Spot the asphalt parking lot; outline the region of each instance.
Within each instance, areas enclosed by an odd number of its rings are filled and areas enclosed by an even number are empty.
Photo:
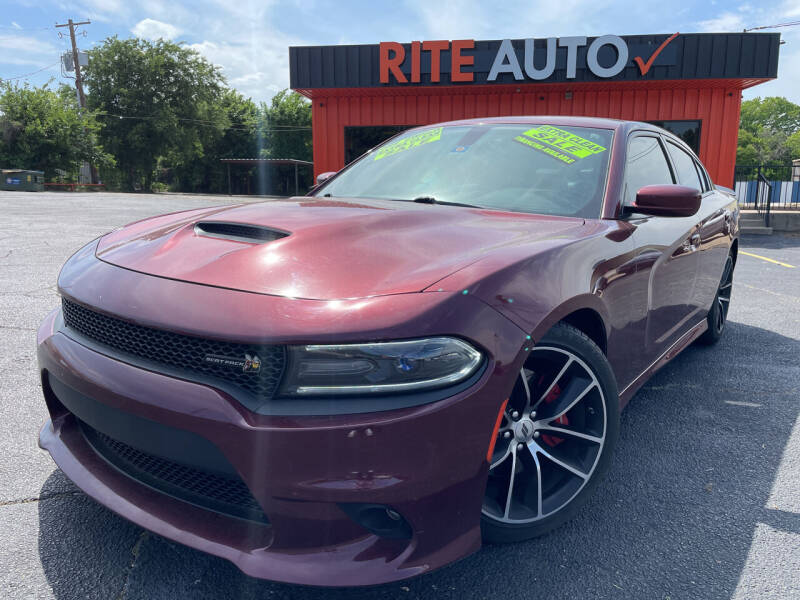
[[[546,537],[526,543],[490,547],[452,566],[410,581],[361,590],[319,590],[249,579],[227,562],[165,540],[123,520],[79,492],[35,444],[46,415],[35,366],[35,327],[58,302],[54,285],[61,264],[79,246],[116,226],[154,214],[230,202],[226,197],[0,192],[0,463],[0,597],[11,599],[46,598],[138,599],[319,598],[641,598],[671,600],[686,598],[800,598],[800,285],[800,235],[742,238],[740,250],[797,267],[791,268],[742,253],[737,266],[728,329],[722,342],[714,348],[691,347],[658,373],[633,399],[622,416],[621,436],[610,474],[576,519]]]

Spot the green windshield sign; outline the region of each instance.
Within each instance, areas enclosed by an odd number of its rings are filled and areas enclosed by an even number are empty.
[[[378,160],[426,144],[440,140],[442,131],[441,127],[433,129],[427,130],[401,139],[381,147],[375,154],[374,160]]]
[[[567,164],[571,164],[580,159],[604,152],[608,149],[563,129],[547,125],[527,130],[522,135],[514,137],[516,141],[541,151]]]

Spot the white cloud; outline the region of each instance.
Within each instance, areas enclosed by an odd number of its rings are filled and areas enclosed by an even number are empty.
[[[185,3],[177,1],[151,0],[138,0],[137,5],[137,15],[147,15],[150,19],[172,24],[179,28],[185,33],[196,31],[203,31],[209,22],[214,20],[214,13],[202,2]]]
[[[288,47],[309,42],[279,31],[272,23],[272,0],[201,0],[191,4],[158,0],[141,0],[137,5],[140,15],[149,17],[138,22],[132,30],[135,35],[152,39],[163,37],[169,39],[179,35],[188,42],[187,46],[199,52],[211,62],[220,67],[230,86],[257,101],[268,100],[278,91],[289,86]]]
[[[58,9],[64,13],[75,15],[73,20],[81,21],[87,18],[93,21],[97,21],[105,23],[111,23],[118,22],[123,18],[128,16],[133,8],[132,4],[123,0],[82,0],[68,1],[60,0],[57,5]]]
[[[82,0],[82,4],[94,11],[106,14],[120,14],[126,7],[126,2],[123,0]]]
[[[209,41],[188,45],[199,52],[214,64],[220,66],[229,84],[243,94],[257,101],[268,100],[277,92],[289,86],[288,46],[302,44],[302,41],[286,37],[279,32],[266,32],[246,42]]]
[[[717,17],[709,20],[701,21],[699,24],[701,31],[708,32],[726,32],[741,31],[745,28],[745,24],[742,15],[729,12],[725,12]]]
[[[181,30],[171,24],[149,18],[145,18],[137,23],[130,31],[138,37],[150,40],[164,39],[168,40],[173,39],[182,32]]]
[[[14,29],[21,30],[22,28],[17,22],[13,21],[11,23]]]
[[[31,36],[11,34],[0,37],[0,55],[3,63],[17,65],[43,65],[58,60],[60,53],[59,49],[56,45],[43,41]]]
[[[797,2],[797,0],[786,0],[781,8],[781,12],[784,17],[796,17],[800,16],[800,3]]]

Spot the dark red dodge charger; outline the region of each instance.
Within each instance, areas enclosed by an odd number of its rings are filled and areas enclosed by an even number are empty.
[[[551,530],[578,511],[611,463],[622,407],[652,374],[692,342],[715,343],[724,332],[738,243],[735,197],[712,184],[704,168],[683,140],[645,123],[566,117],[507,118],[451,122],[406,131],[321,182],[309,196],[264,203],[186,211],[139,221],[94,240],[66,261],[58,280],[63,305],[46,318],[38,333],[38,362],[50,420],[40,433],[40,444],[78,487],[113,511],[165,537],[228,559],[252,577],[329,586],[377,584],[425,573],[477,550],[484,541],[524,540]]]

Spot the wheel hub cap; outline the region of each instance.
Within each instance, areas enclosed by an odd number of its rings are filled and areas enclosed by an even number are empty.
[[[535,428],[533,421],[527,418],[525,418],[513,424],[513,430],[515,438],[518,442],[526,443],[532,439]]]

